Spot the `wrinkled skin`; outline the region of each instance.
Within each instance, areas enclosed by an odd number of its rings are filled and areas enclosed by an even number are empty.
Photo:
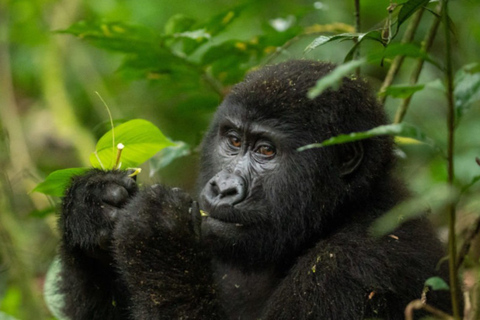
[[[363,319],[367,318],[402,319],[405,305],[421,296],[425,280],[433,276],[448,277],[444,263],[438,271],[435,267],[445,252],[425,217],[407,221],[390,234],[377,239],[368,234],[372,222],[408,196],[403,184],[392,176],[393,146],[391,137],[379,137],[353,143],[298,152],[296,148],[344,133],[367,130],[386,123],[385,115],[362,80],[345,79],[337,91],[328,90],[314,100],[306,98],[306,91],[332,70],[333,65],[311,61],[292,61],[255,71],[234,88],[219,107],[203,143],[197,202],[181,190],[158,185],[139,188],[127,172],[93,170],[74,179],[64,198],[60,220],[62,269],[60,288],[65,297],[65,313],[72,319]],[[447,312],[451,311],[449,293],[444,292],[428,292],[427,302]]]

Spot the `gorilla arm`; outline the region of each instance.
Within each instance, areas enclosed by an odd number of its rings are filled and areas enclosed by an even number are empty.
[[[63,200],[60,222],[62,232],[60,290],[65,296],[64,314],[73,319],[174,319],[178,318],[215,319],[217,312],[215,293],[211,278],[210,257],[197,242],[190,210],[192,202],[188,195],[176,189],[165,188],[157,185],[139,191],[134,180],[124,171],[108,171],[92,170],[84,175],[74,178]]]
[[[134,180],[124,172],[116,171],[107,172],[98,170],[92,170],[84,175],[75,177],[67,191],[63,200],[59,226],[62,233],[60,252],[62,266],[60,276],[59,287],[64,296],[65,305],[62,312],[71,319],[126,319],[128,306],[129,294],[115,267],[113,257],[111,253],[111,235],[115,224],[118,219],[120,208],[124,206],[129,199],[136,196],[138,189]]]
[[[270,299],[264,311],[262,319],[346,319],[404,319],[404,307],[415,297],[421,297],[425,279],[436,276],[445,276],[447,271],[444,264],[440,271],[436,270],[436,257],[443,249],[430,240],[435,236],[424,218],[406,222],[391,234],[380,238],[374,238],[368,235],[368,227],[365,223],[353,224],[330,237],[319,241],[312,249],[299,259],[288,275],[280,284]],[[449,291],[433,291],[426,294],[427,303],[434,301],[436,306],[442,309],[449,307]],[[424,248],[419,248],[419,243],[423,244]]]

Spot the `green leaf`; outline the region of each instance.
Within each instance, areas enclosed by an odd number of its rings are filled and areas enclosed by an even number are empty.
[[[310,144],[296,149],[299,151],[328,146],[361,140],[384,135],[393,135],[401,137],[411,138],[428,144],[434,146],[434,142],[429,138],[417,127],[404,123],[394,124],[380,126],[367,131],[340,135],[329,139],[319,143]]]
[[[367,33],[364,33],[362,37],[359,37],[357,43],[356,42],[352,48],[351,48],[347,54],[344,59],[344,62],[347,62],[353,60],[355,53],[364,39],[369,39],[374,40],[379,42],[383,45],[385,45],[381,37],[381,33],[378,31],[374,30]]]
[[[177,141],[175,146],[165,148],[155,155],[150,161],[150,176],[153,176],[156,172],[165,167],[171,163],[176,159],[185,156],[189,155],[191,153],[191,149],[189,145],[181,141]]]
[[[357,42],[354,47],[358,46],[363,40],[368,39],[377,41],[383,43],[380,32],[376,30],[372,31],[365,33],[343,33],[335,35],[329,36],[323,36],[325,35],[320,36],[315,39],[306,47],[304,51],[308,52],[318,47],[330,42],[335,41],[339,41],[352,40],[357,39]]]
[[[433,290],[446,290],[446,291],[450,290],[450,287],[449,286],[442,278],[438,277],[431,277],[425,281],[425,286],[427,286],[431,288]]]
[[[179,75],[183,77],[187,77],[187,75],[192,75],[196,72],[186,60],[174,54],[167,49],[163,48],[160,48],[155,51],[144,52],[133,55],[128,55],[120,67],[119,72],[130,78],[136,78],[153,80],[157,80],[167,76],[171,82],[171,77]]]
[[[59,320],[69,320],[61,311],[63,307],[64,303],[64,297],[59,291],[58,282],[60,277],[61,265],[60,258],[57,256],[50,265],[50,266],[46,275],[44,287],[44,296],[46,304],[50,312]]]
[[[31,192],[37,192],[42,193],[53,196],[62,197],[66,188],[69,184],[72,177],[76,175],[80,175],[86,172],[89,168],[68,168],[70,169],[57,170],[48,175],[46,179],[42,182],[37,185]]]
[[[322,78],[318,80],[315,86],[309,90],[307,95],[311,99],[313,99],[320,95],[323,91],[331,87],[335,89],[339,87],[342,81],[345,76],[350,74],[358,67],[365,63],[366,61],[364,58],[359,60],[353,60],[346,63],[338,66],[331,72]]]
[[[426,86],[422,84],[417,84],[419,85],[392,85],[386,88],[385,91],[379,93],[379,96],[391,96],[395,98],[398,98],[405,99],[411,96],[416,92],[421,90]]]
[[[472,178],[471,182],[463,187],[461,192],[463,193],[465,192],[469,189],[479,181],[480,181],[480,175],[478,176],[476,176]]]
[[[371,235],[378,237],[382,236],[394,231],[398,226],[407,221],[422,216],[427,212],[429,207],[435,212],[442,210],[447,205],[457,200],[459,193],[457,190],[447,185],[437,185],[424,194],[420,196],[410,199],[396,206],[388,212],[376,220],[375,220],[370,229]]]
[[[91,22],[81,21],[76,23],[64,30],[56,31],[59,33],[63,33],[75,35],[79,38],[88,42],[97,47],[113,51],[117,51],[127,53],[141,53],[155,50],[158,46],[159,42],[152,31],[144,27],[131,25],[119,22]]]
[[[403,4],[401,9],[398,15],[397,22],[397,29],[395,33],[395,34],[398,33],[400,26],[411,16],[419,9],[423,6],[427,5],[428,4],[430,0],[410,0]]]
[[[93,167],[105,169],[113,169],[117,158],[117,151],[116,147],[120,142],[125,146],[121,154],[120,167],[124,169],[138,166],[150,158],[165,147],[174,146],[175,144],[165,137],[161,131],[154,125],[148,121],[140,119],[135,119],[122,124],[114,128],[115,140],[112,139],[112,129],[101,137],[97,144],[95,152],[91,154],[90,161]]]
[[[473,64],[467,65],[460,69],[457,73],[455,77],[455,83],[454,96],[457,120],[459,120],[470,108],[472,104],[480,100],[480,63],[475,63]]]

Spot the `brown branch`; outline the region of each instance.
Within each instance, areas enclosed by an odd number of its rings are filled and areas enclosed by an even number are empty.
[[[436,35],[441,19],[436,17],[435,17],[429,30],[422,44],[422,51],[428,52],[432,45]],[[412,96],[410,96],[402,101],[402,103],[397,110],[395,118],[394,123],[401,123],[406,113],[410,103]],[[415,66],[410,79],[410,84],[415,85],[418,81],[419,76],[423,67],[424,61],[423,59],[419,58]],[[441,12],[443,5],[443,1],[436,11]]]
[[[414,319],[413,315],[415,310],[424,310],[432,314],[438,318],[440,319],[447,320],[453,320],[454,318],[450,315],[434,307],[424,303],[420,300],[419,299],[410,302],[405,309],[405,320],[412,320]]]

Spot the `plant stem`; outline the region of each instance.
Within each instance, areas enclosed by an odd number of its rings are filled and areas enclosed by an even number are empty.
[[[429,30],[422,44],[422,49],[424,52],[428,52],[432,45],[436,35],[441,19],[435,17]],[[401,123],[408,109],[412,96],[411,96],[403,100],[397,111],[394,121],[394,123]],[[423,67],[424,61],[423,59],[419,58],[415,66],[410,79],[410,84],[415,85],[418,81],[419,76],[421,71]],[[443,6],[443,2],[441,2],[437,12],[441,12]]]
[[[410,21],[408,26],[404,34],[401,42],[402,44],[411,43],[413,39],[422,17],[424,11],[423,7],[417,11]],[[394,60],[390,67],[382,85],[379,92],[384,92],[388,86],[390,86],[403,63],[405,56],[403,55],[398,55]],[[380,102],[384,105],[387,95],[380,96]]]
[[[442,15],[445,38],[445,62],[446,84],[447,108],[448,145],[447,154],[447,160],[448,184],[453,187],[454,179],[454,144],[455,122],[454,95],[453,97],[454,81],[452,67],[452,60],[448,10],[448,0],[443,0]],[[460,319],[459,304],[457,297],[459,292],[457,275],[456,260],[456,237],[455,233],[456,217],[456,204],[453,202],[448,205],[449,221],[449,267],[451,295],[453,313],[454,319]]]
[[[453,319],[451,316],[442,311],[422,302],[421,300],[414,300],[408,304],[405,310],[405,319],[408,320],[412,320],[414,319],[413,314],[414,310],[420,310],[422,309],[436,316],[436,318],[440,319],[449,320]]]
[[[355,0],[355,32],[358,33],[359,33],[361,29],[360,10],[360,0]],[[360,55],[360,50],[358,46],[357,48],[354,59],[358,59]],[[361,72],[361,70],[359,66],[357,69],[356,67],[356,73],[357,77],[359,77]],[[355,43],[359,40],[355,39]]]

